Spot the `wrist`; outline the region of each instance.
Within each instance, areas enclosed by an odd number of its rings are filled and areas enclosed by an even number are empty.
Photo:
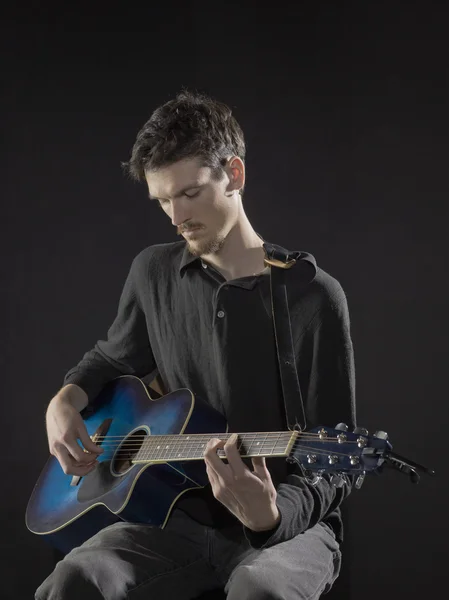
[[[53,399],[56,402],[65,402],[69,404],[79,412],[80,412],[87,406],[88,402],[88,397],[86,393],[82,388],[75,384],[68,384],[63,387]]]
[[[281,519],[281,515],[276,505],[273,510],[273,516],[269,519],[267,523],[254,525],[248,529],[250,529],[255,532],[260,532],[269,531],[277,527]]]

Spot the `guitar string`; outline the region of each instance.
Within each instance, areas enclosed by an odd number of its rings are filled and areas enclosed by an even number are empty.
[[[201,438],[187,439],[187,436],[182,438],[179,436],[159,436],[155,435],[153,436],[145,436],[142,438],[129,438],[129,441],[124,440],[123,444],[129,444],[133,445],[142,444],[147,440],[151,443],[168,443],[168,442],[181,444],[185,445],[201,443],[206,443],[211,439],[219,436],[209,436]],[[308,436],[301,436],[300,440],[313,440],[318,439],[323,441],[330,440],[338,441],[337,437],[334,438],[330,437],[323,438]],[[244,442],[251,441],[251,443],[260,438],[265,436],[257,435],[255,436],[246,436],[242,441]],[[117,445],[121,443],[120,440],[109,440],[102,443],[102,445],[111,445],[112,444]],[[274,436],[270,438],[265,437],[263,443],[273,440]],[[291,439],[292,436],[281,436],[285,439]],[[96,438],[95,442],[102,441],[97,439]],[[280,435],[277,439],[281,439]],[[220,438],[224,441],[224,438]]]
[[[144,447],[144,440],[148,440],[151,444],[146,444],[148,450],[156,450],[155,446],[158,442],[162,445],[167,445],[167,437],[171,438],[171,436],[143,436],[142,442],[134,439],[127,442],[126,441],[120,445],[120,442],[110,442],[102,443],[99,447],[106,448],[120,448],[126,450],[139,449]],[[193,449],[197,448],[199,444],[205,445],[207,439],[195,439],[187,441],[178,439],[172,442],[176,450],[183,449]],[[309,437],[304,435],[294,441],[293,445],[310,441],[314,441],[323,443],[332,442],[338,442],[338,438],[327,437],[323,438]],[[240,447],[244,444],[252,445],[260,436],[251,436],[249,435],[241,442]],[[274,440],[266,438],[258,444],[264,446],[272,446]],[[279,435],[273,446],[275,446],[286,443],[285,436],[283,441]],[[343,443],[357,444],[358,440],[346,440]],[[290,434],[287,438],[291,438]],[[208,439],[213,439],[208,436]]]
[[[230,432],[225,433],[223,431],[219,433],[193,433],[171,434],[154,435],[140,434],[136,437],[148,438],[155,437],[170,437],[185,438],[189,437],[198,438],[203,436],[212,437],[229,436],[234,435]],[[236,433],[240,437],[244,436],[263,435],[288,435],[290,436],[297,432],[300,437],[306,435],[312,437],[320,437],[321,433],[315,433],[306,431],[302,432],[290,431],[249,431],[244,433]],[[125,439],[130,436],[129,432],[127,435],[99,435],[96,439],[100,440],[107,439],[111,439],[115,440],[120,439]],[[343,434],[348,432],[342,431]]]
[[[96,441],[110,440],[116,442],[120,441],[121,439],[126,440],[127,438],[134,439],[169,438],[181,438],[186,439],[190,437],[197,439],[201,437],[214,438],[223,438],[223,436],[229,437],[234,434],[230,433],[231,432],[226,433],[221,432],[221,433],[187,434],[172,434],[154,435],[140,434],[131,438],[130,434],[122,436],[97,436]],[[261,436],[265,435],[274,436],[278,436],[282,435],[291,437],[296,432],[286,431],[280,432],[257,432],[237,433],[237,436],[246,438],[253,436]],[[321,434],[318,433],[298,432],[301,438],[307,437],[308,439],[313,438],[320,438]],[[324,439],[337,439],[328,436]],[[342,432],[340,433],[344,434],[347,432]]]
[[[99,447],[109,450],[119,449],[122,451],[138,450],[142,448],[142,450],[153,451],[161,449],[156,447],[155,443],[145,446],[142,444],[125,444],[118,445],[110,443],[112,444],[103,444]],[[192,442],[176,446],[176,444],[171,445],[159,444],[166,450],[170,449],[188,451],[193,450],[206,445],[205,443],[201,444],[200,442],[195,443]],[[275,443],[267,441],[256,444],[258,448],[262,447],[265,449],[272,447],[273,448],[280,445],[286,445],[284,441],[279,440]],[[307,442],[318,443],[325,443],[327,442],[338,443],[337,440],[318,440],[316,439],[310,440],[304,439],[306,440],[297,441],[293,443],[292,448],[299,444]],[[357,440],[350,440],[343,443],[347,444],[357,444]],[[240,447],[253,445],[253,441],[247,444],[241,444]]]
[[[128,443],[125,436],[123,445],[132,446],[139,446],[145,443],[147,439],[151,444],[172,442],[186,446],[191,444],[206,443],[209,439],[216,438],[224,440],[223,436],[211,434],[204,435],[192,436],[192,439],[187,439],[191,436],[185,435],[163,435],[139,436],[129,437]],[[311,441],[315,440],[324,442],[329,441],[338,441],[338,437],[323,437],[303,434],[295,441]],[[262,442],[265,444],[269,442],[274,438],[277,438],[276,445],[281,438],[287,438],[288,440],[292,438],[292,434],[282,434],[277,436],[271,435],[266,435]],[[252,443],[256,440],[264,437],[263,432],[254,434],[245,434],[242,442],[248,442]],[[120,439],[114,440],[110,440],[110,438],[105,438],[106,442],[96,437],[95,442],[101,442],[102,447],[109,445],[120,445]],[[352,442],[356,443],[358,440],[344,440],[344,442]],[[232,434],[226,434],[228,438]],[[236,439],[242,439],[241,435]]]
[[[302,450],[302,451],[324,456],[325,455],[348,456],[348,453],[343,452],[324,450],[318,447],[303,446],[298,444],[292,446],[292,450]],[[151,460],[160,460],[156,455],[152,459],[148,456],[145,456],[146,453],[144,452],[142,457],[136,458],[138,451],[135,456],[130,460],[147,460],[151,463]],[[129,452],[125,451],[119,451],[115,453],[115,455],[112,451],[111,456],[117,457],[124,456],[129,458]],[[166,458],[166,462],[170,462],[170,460],[174,460],[178,457],[172,456]],[[103,459],[108,456],[108,451],[107,451],[101,455]],[[271,457],[269,454],[263,455],[267,458]],[[241,445],[238,449],[239,453],[242,449]],[[256,454],[251,456],[255,457],[260,456]],[[226,457],[225,453],[220,455]],[[284,450],[283,455],[286,456],[285,452]],[[196,448],[192,450],[200,450]],[[196,458],[203,458],[200,456]],[[183,457],[184,459],[189,457]]]
[[[166,447],[159,448],[155,446],[147,447],[143,447],[140,445],[122,445],[118,447],[113,445],[100,446],[106,451],[113,452],[117,454],[128,454],[133,451],[137,454],[141,450],[142,454],[149,453],[162,453],[165,451],[178,453],[181,451],[187,455],[192,452],[200,451],[202,447],[205,447],[205,444],[190,444],[189,446],[183,445],[182,447],[176,446],[168,448]],[[277,444],[267,443],[263,443],[253,447],[261,452],[268,452],[270,450],[276,452],[282,448],[285,448],[286,444],[282,442],[275,443]],[[252,444],[241,444],[238,448],[239,452],[243,448],[251,448]],[[305,442],[295,442],[290,449],[294,450]],[[324,443],[324,440],[313,440],[312,443]],[[350,441],[351,446],[358,443],[355,441]]]

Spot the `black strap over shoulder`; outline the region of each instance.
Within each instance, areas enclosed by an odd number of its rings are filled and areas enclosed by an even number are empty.
[[[270,266],[270,284],[273,320],[283,395],[286,416],[289,430],[305,430],[307,425],[304,404],[297,372],[291,327],[286,280],[286,273],[295,266],[301,255],[300,251],[290,252],[275,244],[264,242],[263,246],[265,253],[265,264]]]

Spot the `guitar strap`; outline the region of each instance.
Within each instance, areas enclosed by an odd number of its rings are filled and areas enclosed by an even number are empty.
[[[287,283],[287,272],[291,269],[295,270],[304,266],[305,261],[299,260],[302,253],[298,251],[290,252],[284,248],[264,241],[263,247],[265,252],[265,264],[270,266],[270,286],[273,322],[285,411],[289,430],[304,430],[307,426],[304,403],[297,372],[288,302]],[[304,276],[302,284],[304,288],[310,281],[310,277]]]

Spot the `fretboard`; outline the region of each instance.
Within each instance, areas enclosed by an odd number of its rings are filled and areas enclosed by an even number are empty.
[[[226,441],[231,437],[232,433],[209,433],[204,434],[158,435],[152,435],[145,437],[142,445],[132,461],[133,463],[199,460],[203,458],[207,443],[209,439],[216,438]],[[256,432],[238,433],[237,448],[241,457],[263,456],[268,457],[273,456],[288,456],[295,441],[300,433],[296,431],[284,431],[280,432]],[[227,457],[224,449],[218,448],[217,455],[222,458]]]

